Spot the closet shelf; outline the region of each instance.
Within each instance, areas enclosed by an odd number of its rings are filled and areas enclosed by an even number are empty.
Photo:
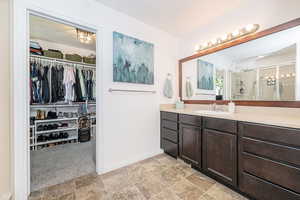
[[[44,134],[57,132],[68,131],[76,130],[79,128],[75,127],[71,127],[73,128],[67,128],[61,129],[63,128],[58,129],[43,131],[36,131],[36,135],[39,135]]]
[[[78,107],[82,104],[85,104],[83,103],[77,103],[73,104],[33,104],[29,106],[32,108],[49,108],[64,107]],[[96,106],[96,103],[88,103],[89,106]]]
[[[41,120],[37,120],[34,122],[39,123],[47,123],[52,122],[67,121],[71,121],[78,120],[78,117],[74,118],[63,118],[53,119]]]
[[[34,55],[30,55],[31,58],[37,58],[47,60],[55,61],[63,63],[78,64],[76,65],[90,66],[88,67],[96,69],[96,65],[95,64],[91,64],[80,62],[71,61],[63,59],[52,58],[43,56]]]
[[[60,142],[68,141],[72,140],[76,140],[79,138],[75,137],[71,137],[71,138],[62,139],[54,140],[43,142],[36,143],[35,146],[48,144]]]

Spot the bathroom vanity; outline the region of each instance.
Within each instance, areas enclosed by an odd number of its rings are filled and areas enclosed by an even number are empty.
[[[300,200],[300,133],[299,124],[291,127],[283,127],[264,123],[260,123],[259,118],[247,121],[247,117],[224,115],[216,116],[192,112],[183,110],[179,111],[175,109],[161,109],[161,148],[168,154],[176,158],[180,158],[191,165],[194,168],[249,197],[259,200]]]

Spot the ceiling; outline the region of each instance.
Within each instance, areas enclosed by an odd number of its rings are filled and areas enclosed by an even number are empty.
[[[49,42],[53,42],[67,45],[75,47],[80,48],[86,49],[94,51],[96,50],[96,44],[95,39],[92,40],[90,44],[85,44],[80,42],[77,38],[77,34],[76,27],[71,26],[53,21],[40,17],[32,15],[30,17],[30,38],[33,39],[37,39],[44,40]]]
[[[126,14],[139,20],[147,24],[151,25],[167,32],[171,34],[179,37],[194,31],[200,27],[208,24],[213,21],[218,17],[230,12],[238,7],[243,0],[224,0],[222,1],[218,0],[96,0],[103,4],[116,10]]]

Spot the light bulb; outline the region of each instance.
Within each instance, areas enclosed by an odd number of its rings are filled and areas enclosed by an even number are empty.
[[[250,24],[246,26],[246,30],[249,32],[253,30],[255,27],[255,25],[254,24]]]
[[[236,31],[232,32],[233,37],[237,37],[240,33],[240,31],[238,30],[234,30]]]
[[[222,41],[226,41],[228,36],[227,35],[223,35],[221,38]]]
[[[292,76],[295,77],[297,75],[294,73],[292,73]]]
[[[203,49],[204,49],[208,47],[208,43],[206,41],[203,45]]]
[[[218,42],[218,40],[216,39],[212,39],[214,40],[211,40],[212,45],[216,45]]]
[[[290,75],[291,74],[286,74],[286,78],[287,76],[289,79]]]
[[[221,44],[222,43],[222,39],[220,38],[217,39],[217,44]]]

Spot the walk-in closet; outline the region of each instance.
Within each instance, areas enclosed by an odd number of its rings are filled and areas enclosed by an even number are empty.
[[[34,15],[30,15],[30,27],[29,66],[30,108],[28,141],[30,156],[30,188],[31,192],[67,181],[96,171],[96,55],[96,34],[90,30],[39,16]]]

